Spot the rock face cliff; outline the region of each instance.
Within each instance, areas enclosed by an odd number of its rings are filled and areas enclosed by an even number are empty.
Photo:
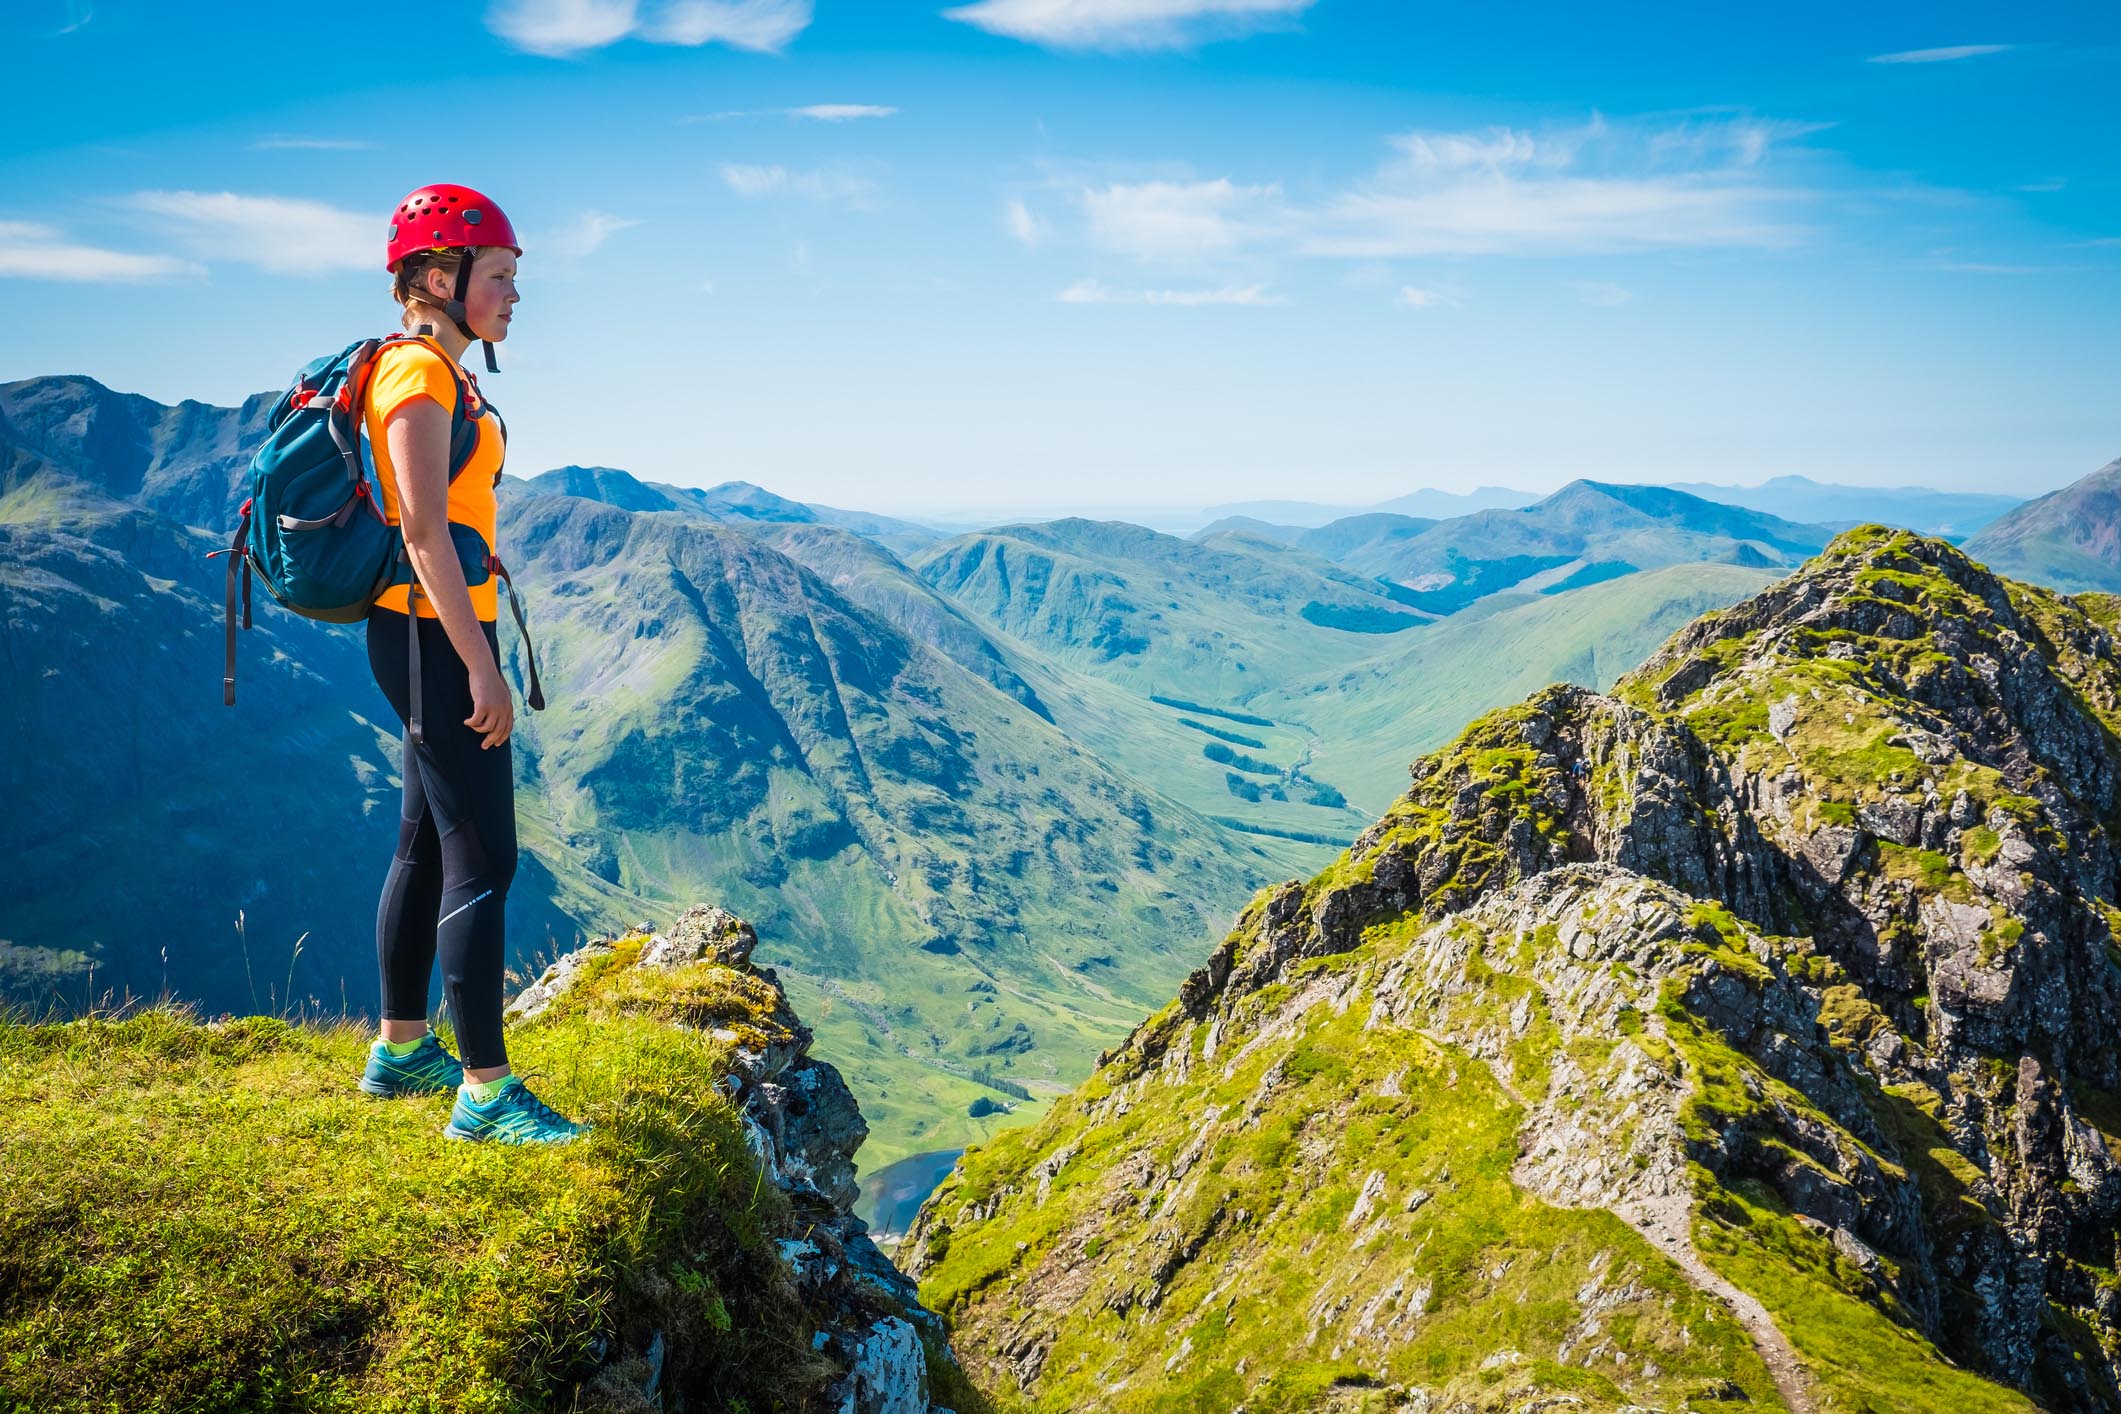
[[[2121,954],[2112,832],[2121,803],[2121,690],[2107,600],[2077,601],[2000,579],[1940,541],[1864,526],[1755,599],[1695,621],[1607,696],[1558,687],[1475,722],[1455,744],[1414,764],[1412,788],[1324,874],[1262,891],[1204,965],[1041,1124],[968,1152],[899,1249],[971,1368],[1040,1408],[1692,1409],[1734,1398],[1793,1409],[2121,1409],[2121,1286],[2114,1275],[2121,1200]]]
[[[810,1347],[833,1371],[813,1391],[786,1390],[798,1406],[845,1414],[954,1414],[931,1399],[929,1364],[951,1365],[940,1319],[921,1305],[913,1285],[874,1244],[853,1208],[859,1194],[853,1159],[869,1130],[837,1068],[810,1055],[812,1032],[793,1012],[773,970],[751,966],[757,935],[751,925],[716,907],[698,907],[681,916],[667,934],[642,929],[622,941],[597,940],[560,958],[509,1004],[506,1019],[515,1026],[565,1009],[585,980],[593,980],[608,1005],[643,1011],[666,1022],[702,1029],[731,1049],[723,1081],[763,1180],[779,1189],[789,1205],[773,1240],[810,1329]],[[715,1408],[720,1393],[708,1383],[665,1379],[671,1345],[664,1328],[643,1315],[623,1331],[588,1388],[614,1410]]]

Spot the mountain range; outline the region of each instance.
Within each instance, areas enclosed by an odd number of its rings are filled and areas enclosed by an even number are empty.
[[[1197,538],[1214,545],[1234,535],[1275,540],[1406,590],[1412,604],[1435,614],[1452,613],[1501,590],[1559,592],[1668,565],[1702,561],[1758,568],[1790,566],[1825,545],[1833,528],[1792,522],[1665,488],[1578,481],[1527,507],[1480,511],[1441,522],[1374,512],[1305,531],[1243,523],[1211,527]]]
[[[1794,521],[1830,524],[1839,529],[1861,522],[1888,523],[1959,541],[2023,502],[2020,496],[1994,493],[1942,492],[1919,486],[1883,487],[1823,483],[1801,475],[1781,475],[1750,487],[1697,481],[1662,483],[1666,488],[1725,505],[1751,509]],[[1335,521],[1379,514],[1443,520],[1487,509],[1520,509],[1542,499],[1533,493],[1497,487],[1483,487],[1469,494],[1424,490],[1368,506],[1336,506],[1304,501],[1256,501],[1212,506],[1199,513],[1199,522],[1208,525],[1235,519],[1271,523],[1284,530],[1320,528]]]
[[[944,539],[911,522],[789,501],[741,482],[702,490],[645,483],[613,468],[573,467],[503,484],[502,544],[524,588],[554,707],[517,719],[518,808],[525,851],[509,910],[517,966],[694,896],[723,899],[761,922],[793,994],[863,1093],[874,1163],[941,1151],[1036,1115],[1186,972],[1186,939],[1260,881],[1319,867],[1391,800],[1408,754],[1441,745],[1469,717],[1557,678],[1605,689],[1677,626],[1769,584],[1820,532],[1670,493],[1582,484],[1529,509],[1465,516],[1463,564],[1514,547],[1492,522],[1590,564],[1625,539],[1648,567],[1597,582],[1531,574],[1446,614],[1391,576],[1263,535],[1223,531],[1190,540],[1103,521],[1001,526]],[[0,764],[10,797],[0,923],[0,990],[31,999],[165,989],[222,1009],[300,998],[359,1011],[371,996],[373,891],[393,835],[399,755],[395,720],[369,680],[359,631],[318,626],[263,603],[241,647],[237,709],[219,706],[221,545],[270,394],[231,408],[162,405],[71,376],[0,385],[0,663],[11,726]],[[1711,547],[1728,560],[1688,558],[1671,546]]]
[[[1937,1411],[2121,1410],[2121,1058],[2109,1043],[2121,1018],[2121,671],[2114,652],[2121,598],[2064,595],[1997,577],[1945,542],[1867,525],[1754,596],[1689,623],[1606,694],[1557,685],[1484,716],[1412,767],[1410,787],[1324,871],[1261,890],[1183,984],[1045,1118],[967,1149],[897,1250],[974,1378],[1007,1406],[1038,1410],[1291,1409]]]

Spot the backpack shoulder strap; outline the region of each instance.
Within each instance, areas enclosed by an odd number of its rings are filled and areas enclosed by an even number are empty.
[[[443,361],[448,367],[455,385],[456,397],[451,417],[449,479],[452,483],[465,470],[476,453],[478,442],[476,423],[478,415],[469,410],[475,391],[454,361],[444,357]],[[361,385],[356,391],[354,401],[356,407],[365,405],[367,370],[372,367],[375,354],[394,344],[417,344],[428,347],[418,336],[400,331],[375,341],[375,347],[367,356],[361,375]]]

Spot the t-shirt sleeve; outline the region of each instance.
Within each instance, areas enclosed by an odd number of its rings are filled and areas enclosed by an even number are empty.
[[[441,355],[423,346],[402,345],[386,350],[377,357],[367,396],[370,409],[379,422],[386,421],[396,410],[415,397],[426,396],[438,403],[446,411],[455,411],[456,385]]]

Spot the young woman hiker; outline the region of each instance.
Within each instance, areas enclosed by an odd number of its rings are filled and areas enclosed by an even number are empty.
[[[516,302],[517,237],[501,208],[471,188],[438,184],[409,193],[393,215],[386,256],[405,330],[416,334],[377,351],[362,401],[363,428],[372,449],[386,522],[401,526],[412,582],[394,585],[377,598],[366,622],[373,676],[404,724],[403,801],[397,847],[383,884],[377,923],[383,1018],[359,1088],[380,1097],[456,1091],[449,1138],[523,1143],[567,1142],[587,1130],[541,1102],[510,1070],[502,1032],[505,902],[517,860],[511,749],[514,703],[498,663],[496,575],[486,571],[471,582],[452,534],[474,530],[492,555],[506,429],[460,361],[473,340],[484,340],[489,371],[493,344],[505,340]],[[462,1061],[450,1055],[426,1023],[429,982],[438,953]],[[477,439],[469,460],[452,480],[452,438],[460,397]]]

